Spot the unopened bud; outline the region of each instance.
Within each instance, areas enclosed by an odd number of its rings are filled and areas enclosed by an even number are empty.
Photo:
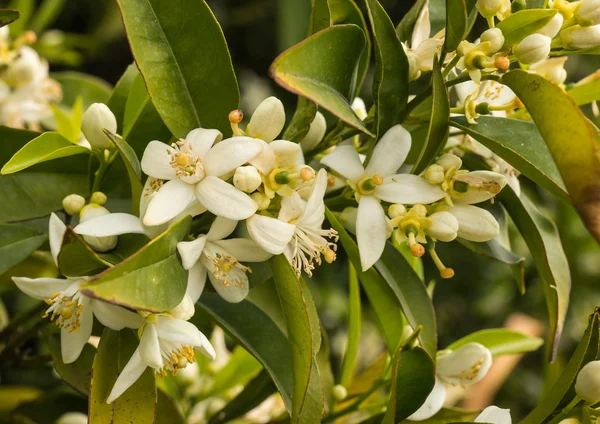
[[[240,190],[249,193],[253,192],[262,184],[262,180],[260,175],[258,171],[255,167],[251,166],[239,166],[235,171],[233,179],[234,186]]]
[[[304,137],[299,143],[301,147],[303,152],[309,152],[315,148],[323,139],[326,133],[327,125],[324,115],[317,111],[315,117],[311,123],[309,129],[307,133]]]
[[[600,0],[582,0],[576,9],[574,15],[578,23],[582,26],[590,26],[600,24]]]
[[[195,313],[195,309],[194,304],[190,296],[186,294],[183,298],[181,302],[174,308],[169,311],[169,313],[172,317],[176,319],[180,319],[186,321],[193,317]]]
[[[107,196],[102,192],[98,191],[93,193],[90,199],[90,203],[96,204],[101,206],[105,204],[107,201]]]
[[[480,40],[482,43],[489,42],[489,49],[486,53],[490,54],[498,52],[502,47],[504,43],[505,39],[502,32],[499,28],[490,28],[482,33]]]
[[[86,111],[83,116],[81,127],[82,132],[93,148],[102,149],[107,149],[114,148],[113,143],[103,131],[105,129],[114,134],[117,130],[117,122],[115,116],[105,104],[99,103],[93,103]]]
[[[561,28],[563,24],[564,20],[562,13],[556,13],[556,15],[551,19],[549,23],[545,25],[542,29],[538,30],[537,33],[553,38],[557,35]]]
[[[72,194],[65,197],[62,202],[63,208],[67,214],[73,216],[78,214],[85,205],[85,199],[81,196],[77,194]]]
[[[555,67],[551,69],[550,69],[545,76],[547,79],[557,84],[562,84],[566,81],[567,77],[567,71],[562,67]]]
[[[83,238],[93,249],[99,252],[104,252],[113,249],[117,244],[118,240],[118,236],[107,236],[103,237],[89,236],[84,235]],[[98,217],[106,215],[110,213],[107,209],[99,205],[91,203],[82,208],[80,212],[80,223],[86,222]]]
[[[526,0],[513,0],[511,4],[511,12],[514,13],[523,10],[527,8],[527,5]]]
[[[452,241],[458,236],[459,224],[456,218],[449,212],[441,211],[443,212],[436,212],[429,216],[431,224],[427,229],[427,233],[432,237],[443,242],[448,242]]]
[[[600,45],[600,25],[597,25],[585,27],[579,25],[575,25],[565,29],[560,32],[561,41],[565,49],[584,49],[594,47]]]
[[[459,44],[456,50],[457,54],[461,57],[464,57],[472,48],[473,50],[474,45],[466,40],[462,40]]]
[[[264,193],[256,192],[251,194],[251,198],[255,201],[258,206],[258,210],[264,210],[268,208],[270,204],[270,200],[268,196],[267,197]]]
[[[582,399],[590,403],[597,403],[600,399],[600,361],[592,361],[588,363],[580,370],[576,380],[575,387],[576,394]]]
[[[504,5],[504,0],[477,0],[476,5],[477,9],[481,15],[485,18],[490,18],[501,12]]]
[[[453,154],[443,154],[435,163],[443,167],[446,171],[452,168],[456,170],[460,169],[462,165],[462,160],[457,156]]]
[[[332,392],[333,396],[336,401],[340,402],[346,399],[347,395],[348,395],[347,390],[343,385],[338,384],[333,387]]]
[[[540,61],[544,59],[549,55],[551,48],[551,38],[541,34],[531,34],[523,39],[520,43],[513,48],[513,52],[519,61],[524,64],[532,64]]]
[[[494,59],[494,65],[498,70],[503,72],[509,69],[510,65],[510,61],[507,57],[503,56],[496,56]]]
[[[401,204],[391,204],[388,210],[388,216],[393,219],[394,218],[405,215],[407,211],[405,206]]]
[[[445,170],[441,165],[437,164],[433,164],[428,167],[425,173],[425,178],[429,183],[434,184],[441,184],[445,179]]]

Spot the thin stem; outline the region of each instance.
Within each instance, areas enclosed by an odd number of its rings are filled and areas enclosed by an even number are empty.
[[[456,65],[460,59],[460,56],[456,55],[447,65],[444,69],[442,73],[442,74],[444,81],[447,77],[449,73]]]
[[[372,386],[369,390],[358,397],[353,403],[346,407],[327,416],[322,419],[322,423],[330,422],[344,415],[346,415],[356,410],[360,405],[364,401],[376,391],[390,383],[390,382],[385,380],[381,380],[376,384]]]
[[[561,412],[554,417],[552,419],[549,423],[550,424],[555,424],[559,423],[566,418],[567,418],[571,410],[577,406],[577,405],[583,401],[582,399],[577,396],[575,396],[575,398],[564,408],[563,408]]]
[[[111,154],[106,150],[104,152],[100,152],[96,156],[100,162],[100,166],[96,171],[91,193],[93,193],[100,190],[101,183],[104,176],[106,172],[116,157],[119,151],[116,151]]]

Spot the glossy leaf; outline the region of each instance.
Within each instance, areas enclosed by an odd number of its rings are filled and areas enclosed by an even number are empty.
[[[58,133],[52,132],[46,132],[33,139],[22,148],[3,166],[1,171],[2,175],[8,175],[20,171],[36,164],[56,159],[91,152],[86,147],[74,145],[68,140]]]
[[[330,26],[331,21],[330,8],[329,10],[328,0],[311,0],[311,13],[309,29],[308,33],[311,35],[326,28]]]
[[[538,127],[559,170],[572,200],[585,225],[595,238],[600,242],[600,222],[597,218],[600,211],[600,187],[597,176],[600,172],[600,158],[598,154],[598,139],[597,130],[576,105],[574,101],[562,89],[541,76],[518,70],[504,74],[502,81],[514,91],[524,104]],[[569,140],[578,140],[575,145]]]
[[[216,128],[225,134],[231,133],[228,117],[229,112],[238,108],[239,92],[228,49],[221,27],[205,1],[176,0],[166,3],[159,0],[118,0],[132,51],[156,109],[171,132],[177,137],[185,137],[190,130],[200,127]]]
[[[348,332],[346,348],[344,353],[341,371],[339,381],[342,386],[349,387],[353,379],[356,368],[356,361],[360,339],[361,331],[361,308],[360,289],[357,272],[351,263],[349,263],[348,300]]]
[[[529,35],[534,33],[542,28],[552,20],[557,11],[553,9],[528,9],[519,11],[511,15],[497,24],[496,27],[502,30],[505,40],[503,49],[518,43]]]
[[[18,10],[4,9],[0,9],[0,27],[7,25],[16,20],[20,18],[20,13]]]
[[[501,157],[523,174],[561,199],[568,200],[568,195],[558,169],[546,145],[535,124],[527,121],[488,116],[480,116],[475,124],[469,124],[464,117],[451,117],[451,125],[466,133]]]
[[[118,398],[109,405],[105,402],[117,378],[140,343],[132,330],[115,331],[105,328],[93,364],[89,406],[89,422],[101,424],[108,424],[122,422],[133,422],[141,424],[150,424],[154,423],[157,395],[154,373],[151,368],[147,368],[137,381]]]
[[[81,287],[83,293],[89,296],[127,307],[131,309],[158,312],[168,311],[178,305],[184,296],[187,284],[187,274],[181,265],[176,252],[176,244],[187,236],[191,223],[191,216],[186,216],[159,236],[151,241],[137,252],[119,264],[94,277]]]
[[[373,84],[373,96],[375,108],[374,125],[374,131],[379,139],[391,127],[401,122],[408,99],[408,90],[409,84],[408,75],[409,69],[408,60],[401,43],[396,33],[392,22],[385,10],[377,0],[366,0],[367,10],[373,33],[373,39],[376,65]]]
[[[19,225],[11,224],[0,224],[0,274],[2,274],[14,266],[20,263],[41,246],[46,239],[46,236],[31,228]]]
[[[425,144],[418,159],[413,168],[412,173],[417,174],[421,173],[435,158],[444,146],[448,138],[449,132],[448,120],[450,115],[450,107],[449,103],[448,92],[439,66],[437,57],[434,57],[433,73],[432,78],[432,103],[431,118],[429,124],[428,132]]]
[[[94,103],[107,103],[113,88],[110,84],[103,80],[94,76],[78,72],[71,71],[52,73],[52,78],[60,83],[63,93],[61,104],[69,106],[73,105],[78,97],[82,98],[82,103],[84,110]]]
[[[536,408],[527,415],[519,424],[537,424],[544,421],[557,409],[562,405],[571,401],[574,396],[573,386],[579,370],[587,363],[596,359],[599,351],[599,317],[597,309],[591,317],[590,315],[588,326],[573,355],[552,387],[538,402]]]
[[[467,8],[465,0],[446,0],[446,18],[447,26],[445,40],[445,51],[450,52],[454,51],[462,40],[464,40],[467,34],[468,24],[468,19]]]
[[[159,424],[157,423],[181,424],[186,424],[186,419],[181,409],[176,400],[172,398],[160,390],[157,390],[157,394],[156,413],[154,423]]]
[[[403,42],[409,43],[411,39],[415,24],[421,11],[421,10],[426,3],[426,0],[417,0],[408,12],[404,16],[396,28],[396,30],[399,39]],[[411,46],[412,48],[416,48],[418,46]]]
[[[59,269],[62,275],[69,277],[90,276],[97,274],[102,271],[111,266],[111,264],[102,258],[84,241],[82,237],[74,232],[72,227],[68,227],[63,238],[61,249],[57,257]]]
[[[303,97],[299,97],[298,100],[296,110],[289,125],[287,127],[282,138],[285,140],[296,142],[300,142],[309,131],[310,125],[315,117],[317,110],[316,104]]]
[[[270,74],[279,85],[296,94],[303,96],[329,111],[345,122],[367,134],[371,134],[352,110],[348,100],[353,93],[356,83],[358,62],[365,47],[365,37],[363,31],[355,25],[337,25],[320,31],[302,42],[290,48],[277,57],[270,68]],[[325,54],[329,59],[325,61],[321,59]]]
[[[523,192],[519,198],[510,187],[506,186],[497,197],[503,204],[525,241],[532,256],[541,279],[548,309],[550,326],[549,343],[551,361],[555,357],[567,312],[570,297],[571,281],[569,266],[562,247],[558,231],[554,223],[541,213],[530,199]]]
[[[131,198],[132,202],[131,209],[131,213],[138,216],[141,196],[143,189],[141,169],[141,166],[136,154],[132,147],[124,140],[119,136],[104,130],[105,133],[110,139],[116,147],[119,152],[127,170],[128,175],[131,188]]]
[[[228,333],[259,360],[271,376],[278,390],[281,394],[288,411],[292,409],[293,382],[291,345],[284,334],[270,317],[262,310],[252,303],[246,300],[236,304],[228,303],[215,293],[204,292],[197,304],[215,319],[224,330]]]
[[[117,131],[119,134],[123,134],[123,123],[127,99],[133,82],[139,72],[135,63],[129,65],[115,86],[107,102],[108,107],[112,111],[116,118],[118,126]]]
[[[543,339],[536,337],[531,337],[517,331],[501,328],[481,330],[470,334],[456,341],[448,346],[447,349],[455,350],[464,345],[472,342],[481,344],[490,350],[493,357],[497,357],[505,355],[529,352],[537,350],[543,343]]]
[[[567,92],[572,98],[576,103],[577,105],[581,105],[591,103],[600,100],[600,79],[595,79],[590,82],[584,84],[580,84],[576,85],[568,90]]]
[[[284,255],[279,255],[270,259],[274,279],[286,322],[291,348],[294,384],[293,389],[291,419],[293,423],[314,423],[320,421],[323,405],[320,381],[314,381],[318,374],[314,360],[318,351],[313,334],[313,328],[319,324],[311,321],[315,318],[311,313],[309,304],[312,300],[305,297],[311,293],[303,288],[303,283],[298,278]]]

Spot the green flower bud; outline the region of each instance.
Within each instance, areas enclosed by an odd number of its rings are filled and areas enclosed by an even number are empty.
[[[104,237],[88,236],[83,235],[83,238],[93,249],[99,252],[104,252],[113,249],[117,244],[118,240],[118,236],[108,236]],[[92,203],[82,208],[80,214],[80,224],[98,217],[106,215],[110,213],[107,209],[102,206]]]
[[[83,116],[81,127],[83,133],[93,148],[102,149],[107,149],[114,148],[113,143],[103,131],[104,128],[112,133],[116,133],[117,129],[117,122],[115,116],[105,104],[99,103],[93,103],[86,111]]]
[[[65,197],[62,202],[63,208],[67,214],[73,216],[79,213],[85,205],[85,199],[81,196],[77,194],[72,194]]]
[[[90,201],[90,203],[96,204],[101,206],[105,204],[107,200],[107,196],[102,192],[97,191],[92,194]]]
[[[334,397],[336,401],[340,402],[346,399],[347,395],[348,395],[347,390],[343,385],[338,384],[333,387],[332,391],[333,397]]]

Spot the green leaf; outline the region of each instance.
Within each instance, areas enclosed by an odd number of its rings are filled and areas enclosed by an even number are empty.
[[[314,323],[312,319],[309,304],[313,300],[305,298],[311,294],[308,290],[304,290],[303,283],[296,275],[284,255],[279,255],[270,259],[275,283],[287,325],[288,335],[292,349],[292,367],[294,385],[293,389],[291,418],[293,423],[312,423],[319,422],[323,408],[323,400],[320,385],[320,381],[314,382],[314,378],[319,376],[312,368],[316,366],[314,360],[318,351],[313,333],[313,327],[318,326],[318,322]],[[318,390],[314,390],[315,382]]]
[[[63,93],[61,104],[69,106],[73,106],[79,96],[82,100],[84,110],[94,103],[107,103],[113,89],[113,87],[105,81],[99,78],[90,75],[72,71],[67,72],[53,73],[52,78],[58,81],[61,85]]]
[[[548,309],[550,325],[549,342],[551,361],[555,357],[567,312],[570,294],[571,280],[568,263],[562,247],[558,231],[554,223],[540,212],[531,200],[522,192],[519,198],[510,187],[506,186],[497,197],[506,209],[525,241],[532,256],[541,279]]]
[[[421,11],[427,0],[417,0],[408,12],[404,16],[396,28],[396,31],[400,40],[409,44],[411,39],[415,24]],[[411,46],[412,48],[416,48],[418,46]]]
[[[18,10],[20,13],[20,18],[13,23],[10,27],[10,34],[13,39],[16,38],[24,32],[31,17],[35,9],[35,0],[11,0],[8,4],[7,8],[13,10]]]
[[[117,378],[133,354],[139,343],[137,338],[132,330],[115,331],[105,328],[93,364],[89,406],[89,421],[94,423],[105,424],[133,422],[141,424],[153,424],[154,420],[157,398],[156,384],[152,368],[147,368],[137,381],[118,398],[110,404],[105,403],[107,398],[111,391]]]
[[[14,266],[20,263],[41,246],[46,239],[46,236],[31,228],[19,225],[0,224],[0,275],[7,271]]]
[[[176,252],[176,244],[187,236],[192,222],[189,215],[172,225],[166,231],[151,241],[137,252],[119,264],[94,277],[81,287],[83,293],[89,296],[127,307],[131,309],[158,312],[168,311],[178,305],[184,296],[187,283],[187,274],[181,265]]]
[[[417,174],[421,173],[435,158],[439,153],[445,144],[448,138],[449,132],[448,120],[450,115],[450,108],[448,94],[442,73],[437,57],[434,58],[432,81],[432,108],[427,137],[424,146],[418,159],[413,168],[412,173]]]
[[[416,412],[425,401],[433,389],[435,382],[435,366],[432,359],[426,351],[419,347],[409,350],[404,350],[400,347],[394,358],[392,389],[390,400],[385,417],[381,424],[392,424],[400,422]]]
[[[72,106],[70,113],[62,107],[54,105],[52,105],[53,114],[56,124],[56,131],[70,142],[76,145],[80,138],[83,113],[82,97],[78,97]]]
[[[389,128],[401,122],[408,99],[408,92],[409,82],[408,77],[409,67],[407,58],[401,43],[396,33],[392,22],[378,0],[365,0],[373,33],[376,68],[373,83],[373,97],[375,106],[374,127],[377,137],[380,138]]]
[[[236,346],[233,351],[226,365],[220,369],[216,376],[208,394],[214,396],[227,396],[228,391],[237,386],[246,386],[248,382],[258,375],[263,367],[257,359],[240,346]]]
[[[274,321],[262,310],[252,303],[246,300],[236,304],[230,303],[224,300],[216,293],[204,292],[197,303],[202,308],[209,314],[236,340],[259,360],[271,376],[281,395],[288,410],[292,410],[293,374],[291,348],[290,343]]]
[[[453,407],[443,408],[436,414],[432,418],[425,420],[419,422],[425,424],[447,424],[451,422],[473,422],[477,415],[479,415],[480,411],[472,411],[464,409]],[[402,423],[411,423],[414,421],[408,421],[406,420]]]
[[[599,351],[599,313],[597,309],[590,317],[587,328],[573,355],[563,370],[558,379],[553,386],[538,402],[536,408],[527,415],[519,424],[537,424],[545,421],[553,412],[572,400],[575,394],[573,386],[579,370],[587,363],[596,359]]]
[[[159,423],[180,424],[186,424],[186,420],[181,408],[175,400],[160,390],[157,390],[156,417],[155,418],[154,423],[159,424]]]
[[[381,277],[375,269],[371,268],[365,272],[359,271],[361,268],[360,258],[358,248],[356,243],[327,207],[325,211],[327,219],[332,227],[338,232],[340,242],[348,256],[352,264],[357,271],[359,280],[374,310],[382,334],[385,340],[389,352],[392,356],[396,351],[399,345],[402,335],[405,322],[404,321],[400,304],[393,291],[386,281]]]
[[[389,285],[398,299],[409,324],[415,329],[419,326],[423,327],[419,335],[419,339],[423,347],[431,357],[435,357],[437,349],[437,338],[435,316],[430,297],[423,282],[403,256],[390,242],[386,242],[386,246],[380,259],[374,266]]]
[[[330,26],[331,21],[328,0],[311,0],[311,11],[310,24],[308,34],[311,35],[326,28]]]
[[[445,40],[445,52],[453,52],[465,38],[467,34],[468,24],[468,20],[467,7],[464,0],[446,0],[446,18],[447,26]]]
[[[42,332],[42,338],[47,346],[51,356],[55,370],[66,383],[78,392],[87,397],[90,392],[90,385],[92,374],[92,366],[96,352],[96,349],[87,342],[82,352],[76,361],[66,365],[62,360],[60,335],[53,335],[50,331],[46,330]]]
[[[572,200],[585,225],[598,242],[600,239],[600,222],[597,218],[600,213],[600,183],[597,178],[600,171],[600,158],[598,154],[598,137],[597,130],[576,105],[572,98],[559,87],[541,76],[518,70],[503,75],[502,82],[509,86],[522,101],[535,122],[553,157]],[[577,140],[576,145],[569,140]]]
[[[356,368],[356,362],[361,332],[361,308],[360,289],[357,272],[353,265],[349,262],[349,275],[348,316],[348,331],[346,349],[344,353],[341,371],[339,381],[342,386],[349,387],[353,379]]]
[[[57,259],[59,269],[62,275],[69,277],[89,276],[94,275],[102,271],[111,266],[111,264],[102,258],[84,241],[82,237],[73,231],[72,227],[67,227]]]
[[[287,127],[282,138],[285,140],[296,142],[300,142],[306,135],[310,129],[310,125],[316,116],[317,108],[315,103],[310,101],[304,97],[299,97],[297,103],[297,107],[289,125]]]
[[[126,104],[132,84],[139,72],[135,63],[129,65],[115,86],[106,104],[115,116],[118,124],[117,132],[123,135],[123,122],[125,114]]]
[[[54,132],[46,132],[33,139],[17,152],[2,168],[0,172],[3,175],[11,174],[20,171],[36,164],[56,159],[91,152],[86,147],[74,145],[68,140],[58,133]]]
[[[7,25],[16,20],[20,18],[20,13],[18,10],[4,9],[0,9],[0,28]]]
[[[159,0],[118,0],[132,51],[156,109],[171,132],[178,138],[185,137],[190,130],[200,127],[216,128],[226,135],[231,133],[228,116],[231,111],[238,108],[239,92],[226,42],[220,25],[204,0],[176,0],[166,3]]]
[[[131,188],[131,198],[132,202],[131,209],[131,213],[137,216],[139,213],[139,209],[140,201],[143,189],[141,169],[141,166],[136,154],[132,147],[124,140],[119,136],[111,133],[104,128],[104,132],[114,144],[119,152],[127,170]]]
[[[531,122],[499,117],[482,116],[477,120],[477,124],[469,124],[464,117],[452,117],[450,124],[472,137],[501,157],[527,177],[560,198],[568,201],[569,197],[557,167],[547,147],[536,126]]]
[[[64,8],[67,0],[44,0],[37,9],[28,27],[37,34],[41,34],[44,30],[54,23]]]
[[[519,332],[513,330],[502,328],[481,330],[468,335],[452,343],[447,349],[455,350],[464,345],[470,343],[478,343],[484,346],[490,350],[493,357],[535,351],[543,344],[543,339],[536,337],[531,337]]]
[[[516,12],[497,24],[496,27],[502,30],[503,35],[505,39],[503,49],[518,43],[529,35],[534,33],[542,28],[551,21],[557,12],[555,9],[527,9]]]
[[[358,62],[365,47],[365,37],[363,31],[355,25],[337,25],[323,30],[287,50],[277,57],[270,68],[270,73],[277,83],[289,91],[313,101],[345,122],[369,135],[372,135],[353,111],[348,101],[355,88]],[[326,55],[328,60],[321,60]]]
[[[584,84],[580,84],[576,85],[568,90],[567,92],[572,98],[576,103],[577,105],[581,105],[591,103],[600,100],[600,79],[595,79],[592,81]]]

